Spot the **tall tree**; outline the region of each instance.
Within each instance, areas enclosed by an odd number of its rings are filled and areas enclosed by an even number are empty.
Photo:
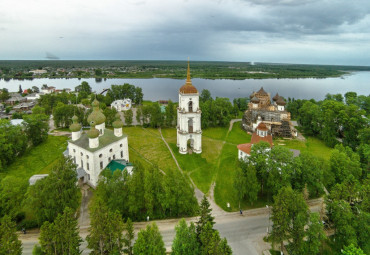
[[[9,95],[8,89],[4,88],[1,90],[0,96],[0,100],[3,102],[10,98],[10,93]]]
[[[27,192],[27,196],[26,205],[30,207],[34,211],[40,225],[45,221],[53,222],[58,214],[62,214],[65,208],[68,207],[75,211],[80,206],[81,193],[76,183],[77,181],[76,165],[71,161],[73,160],[69,158],[61,157],[51,171],[48,177],[38,181],[34,185],[30,186]]]
[[[247,190],[247,186],[246,184],[247,180],[241,168],[237,168],[235,173],[234,182],[234,188],[236,192],[238,198],[239,204],[239,209],[241,208],[240,205],[241,200],[245,197]],[[241,164],[243,164],[242,162]],[[258,186],[258,183],[257,184]]]
[[[88,82],[84,81],[74,89],[76,90],[75,91],[80,93],[84,93],[88,95],[91,94],[92,90],[90,84],[89,86]]]
[[[32,142],[33,146],[36,146],[47,140],[49,128],[49,124],[48,122],[49,118],[47,115],[43,114],[32,114],[30,115],[25,115],[24,118],[25,131],[30,141]]]
[[[4,254],[21,255],[22,253],[22,244],[20,240],[19,241],[18,236],[16,232],[16,223],[12,222],[10,217],[8,216],[4,216],[0,221],[0,254]]]
[[[357,248],[354,244],[350,244],[350,245],[341,250],[341,254],[346,255],[365,255],[364,251],[360,248]]]
[[[105,203],[101,198],[97,197],[93,201],[90,208],[91,224],[89,230],[89,234],[86,238],[88,244],[88,248],[92,249],[92,254],[120,254],[123,248],[124,242],[122,235],[124,229],[124,225],[121,216],[118,212],[111,212],[108,207]]]
[[[306,233],[307,237],[307,240],[305,244],[304,253],[308,255],[312,255],[319,254],[320,248],[321,248],[326,237],[325,231],[324,231],[322,222],[320,221],[320,217],[318,213],[312,213],[310,216],[310,223]]]
[[[128,109],[130,110],[124,111],[124,116],[126,125],[131,125],[133,120],[133,113],[132,109]]]
[[[210,223],[211,227],[212,229],[215,223],[214,218],[211,213],[212,209],[211,210],[209,202],[205,195],[204,194],[199,210],[199,218],[196,224],[196,230],[198,238],[203,229],[207,223]]]
[[[170,127],[171,127],[175,124],[174,123],[176,116],[176,111],[174,103],[170,100],[169,99],[168,104],[165,110],[165,117],[166,125]]]
[[[0,185],[0,217],[3,217],[5,214],[11,217],[13,221],[21,211],[22,207],[21,205],[24,198],[25,198],[25,194],[27,190],[28,183],[20,178],[13,176],[8,176],[1,180]]]
[[[79,230],[77,218],[75,216],[75,212],[71,209],[67,207],[64,211],[63,214],[59,214],[53,223],[49,223],[47,220],[42,226],[40,232],[40,241],[41,249],[47,254],[64,254],[77,255],[81,254],[80,247],[81,242],[82,244],[82,239],[79,235]]]
[[[125,224],[124,228],[126,232],[123,239],[125,249],[123,250],[125,254],[132,255],[133,253],[133,243],[135,235],[134,232],[134,227],[132,222],[130,218],[128,218]]]
[[[133,100],[136,105],[141,105],[143,100],[143,95],[142,88],[140,87],[135,87],[135,95],[134,100]]]
[[[218,231],[213,229],[211,223],[207,222],[202,231],[199,238],[200,240],[200,245],[201,255],[231,255],[232,253],[231,247],[227,244],[227,240],[225,238],[221,239]]]
[[[166,251],[162,237],[159,231],[158,227],[154,221],[152,224],[146,226],[146,229],[142,229],[138,234],[138,237],[135,243],[133,248],[134,254],[156,255],[165,255]]]
[[[207,101],[213,100],[211,94],[209,90],[205,89],[203,89],[201,93],[200,98],[199,98],[202,103],[203,101],[203,103]]]
[[[196,255],[199,254],[199,244],[197,240],[197,237],[194,223],[191,222],[189,226],[187,226],[185,219],[181,219],[177,225],[175,227],[176,234],[173,241],[172,248],[172,255],[185,255],[192,254]]]

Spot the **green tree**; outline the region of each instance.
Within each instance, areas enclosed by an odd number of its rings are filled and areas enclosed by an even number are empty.
[[[77,181],[76,165],[71,161],[73,160],[69,158],[61,157],[51,171],[48,177],[45,178],[36,182],[35,185],[29,186],[27,193],[26,205],[33,209],[40,225],[45,221],[53,222],[58,214],[62,214],[65,208],[69,207],[75,212],[80,205],[81,193],[76,183]]]
[[[143,108],[139,107],[136,109],[136,120],[139,125],[143,124],[142,123],[142,109]]]
[[[202,90],[199,100],[200,98],[200,102],[203,102],[204,104],[204,102],[213,100],[213,99],[209,90],[205,89]]]
[[[145,229],[140,230],[139,234],[138,232],[138,237],[135,243],[133,248],[134,254],[156,255],[161,255],[161,254],[165,255],[166,251],[162,237],[159,231],[158,227],[154,221],[151,225],[147,225]]]
[[[89,254],[120,254],[123,248],[124,242],[122,235],[124,229],[124,225],[121,216],[118,212],[112,212],[101,198],[95,198],[92,203],[90,207],[90,211],[91,223],[89,230],[89,234],[86,238],[89,247],[93,252]]]
[[[261,185],[261,189],[262,193],[264,191],[264,187],[267,182],[268,174],[268,169],[269,167],[268,162],[270,151],[270,145],[266,142],[262,141],[257,144],[253,145],[252,148],[250,157],[248,157],[248,161],[255,166],[255,167],[257,174],[257,178],[259,182]]]
[[[40,91],[39,87],[35,86],[32,86],[32,89],[34,93],[39,93]]]
[[[212,209],[211,210],[209,202],[205,195],[204,194],[199,210],[199,218],[196,224],[196,230],[198,238],[199,238],[201,232],[205,225],[209,222],[212,228],[214,228],[213,227],[215,223],[214,218],[211,213]]]
[[[247,186],[246,184],[247,180],[241,168],[237,168],[235,173],[234,182],[234,188],[236,192],[239,202],[239,210],[240,208],[240,204],[241,200],[245,197],[247,190]],[[240,164],[246,164],[244,162]],[[258,183],[257,184],[258,186]]]
[[[86,93],[87,95],[91,94],[92,90],[90,84],[89,86],[88,82],[84,81],[74,89],[76,90],[74,91],[81,93]]]
[[[206,255],[231,255],[232,251],[225,238],[221,239],[218,231],[213,229],[211,223],[207,222],[199,236],[200,242],[200,247],[201,253],[199,254]]]
[[[8,216],[4,216],[0,221],[0,254],[4,254],[21,255],[22,253],[22,244],[20,240],[19,241],[18,236],[16,232],[16,223],[12,222],[10,217]]]
[[[176,234],[172,245],[172,254],[175,255],[185,255],[192,254],[196,255],[199,254],[199,245],[197,240],[197,236],[194,223],[191,222],[189,226],[187,226],[185,219],[181,219],[177,225],[175,227]]]
[[[142,88],[138,87],[135,87],[135,95],[134,100],[133,100],[136,105],[141,105],[143,100],[143,95]]]
[[[356,102],[357,100],[357,93],[355,92],[346,92],[344,98],[345,96],[345,101],[347,105],[354,104],[358,103]]]
[[[312,255],[319,254],[320,249],[323,245],[323,241],[326,239],[326,235],[323,226],[322,222],[320,221],[320,217],[318,213],[312,213],[310,216],[310,223],[308,228],[306,232],[307,237],[307,241],[305,243],[304,253],[308,255]]]
[[[45,108],[41,107],[38,105],[36,105],[36,106],[32,108],[32,114],[45,114]]]
[[[126,125],[131,125],[133,120],[133,113],[132,109],[128,109],[130,110],[124,111],[124,116]]]
[[[24,118],[25,131],[27,135],[29,140],[32,142],[33,146],[36,146],[47,140],[49,128],[49,124],[48,122],[49,118],[47,115],[43,114],[32,114],[30,115],[25,115]]]
[[[47,254],[67,254],[74,255],[81,254],[80,247],[81,242],[82,244],[82,239],[79,235],[79,231],[78,222],[75,217],[75,213],[71,208],[66,207],[63,213],[58,215],[53,224],[47,221],[43,224],[40,230],[40,243],[42,251]]]
[[[1,90],[0,96],[0,100],[3,102],[4,102],[8,99],[10,98],[10,93],[9,95],[8,89],[4,88]]]
[[[346,247],[342,250],[341,249],[341,254],[346,255],[365,255],[365,254],[361,248],[357,248],[354,244],[350,244],[350,245]]]
[[[103,74],[101,69],[99,68],[98,68],[93,71],[95,71],[95,75],[97,76],[101,76]]]
[[[25,194],[27,190],[27,182],[18,177],[12,176],[7,176],[1,180],[0,185],[0,217],[4,216],[5,214],[11,217],[12,220],[15,220],[17,215],[21,214],[22,207],[21,205],[24,198],[25,198]]]
[[[172,127],[176,118],[176,113],[175,104],[170,100],[169,99],[167,107],[165,109],[165,117],[166,125],[170,127]]]
[[[292,190],[292,188],[288,186],[289,187],[283,187],[279,192],[274,198],[274,203],[273,205],[271,218],[273,222],[273,225],[271,235],[271,240],[273,244],[280,242],[281,250],[283,250],[284,244],[283,242],[287,240],[291,247],[290,254],[301,254],[303,247],[303,240],[305,233],[304,228],[308,221],[308,207],[301,193],[298,193]]]
[[[116,116],[118,112],[117,111],[115,108],[106,107],[103,111],[104,116],[105,114],[106,120],[106,125],[108,126],[112,126],[113,122],[116,120]]]
[[[133,243],[135,235],[134,232],[134,227],[132,222],[130,218],[128,218],[125,224],[125,228],[124,226],[126,232],[123,239],[125,249],[123,250],[125,254],[132,255],[133,253]]]

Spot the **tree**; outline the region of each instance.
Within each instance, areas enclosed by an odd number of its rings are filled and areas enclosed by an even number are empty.
[[[247,186],[246,184],[247,180],[241,168],[237,168],[235,173],[234,182],[234,188],[236,192],[239,202],[239,210],[240,208],[240,203],[246,194],[247,190]],[[246,163],[242,163],[240,164],[244,164]]]
[[[36,105],[36,106],[32,108],[32,114],[45,114],[45,108],[41,107],[38,105]]]
[[[30,115],[25,115],[24,118],[25,131],[30,141],[32,142],[33,146],[36,146],[47,140],[48,135],[49,127],[48,119],[49,120],[48,116],[44,114],[32,114]]]
[[[248,157],[248,161],[252,163],[254,166],[256,170],[257,174],[257,178],[259,182],[261,185],[261,190],[263,193],[265,183],[267,182],[268,174],[268,162],[270,146],[267,142],[262,141],[257,144],[253,145],[252,148],[250,157]]]
[[[162,237],[159,231],[158,227],[154,221],[151,225],[147,225],[145,229],[140,230],[139,234],[138,232],[138,237],[135,243],[133,248],[134,254],[156,255],[165,255],[166,251]]]
[[[345,96],[345,101],[347,105],[354,104],[356,104],[357,98],[357,93],[355,92],[346,92],[344,98]]]
[[[91,223],[89,230],[89,234],[86,238],[88,244],[88,248],[92,249],[92,254],[120,254],[123,248],[124,240],[122,236],[122,232],[124,229],[124,225],[121,216],[117,211],[115,212],[110,211],[107,205],[101,198],[97,197],[93,201],[90,207],[90,211]]]
[[[95,69],[95,75],[97,76],[101,76],[102,74],[102,70],[100,68],[96,68],[98,69]]]
[[[23,93],[22,86],[20,84],[19,87],[18,93],[21,94]]]
[[[26,205],[30,207],[34,212],[40,225],[45,221],[53,222],[58,215],[63,213],[64,209],[68,207],[75,211],[76,211],[80,204],[81,193],[76,183],[77,181],[76,165],[71,161],[73,160],[69,158],[61,157],[51,171],[49,176],[36,182],[35,185],[29,186],[27,193]]]
[[[92,90],[90,84],[89,86],[88,82],[84,81],[74,89],[76,90],[74,91],[81,93],[81,92],[87,94],[87,95],[91,94]]]
[[[346,247],[340,252],[344,255],[365,255],[365,254],[361,248],[357,248],[354,244],[350,244],[350,245]]]
[[[209,90],[205,89],[202,90],[199,100],[200,98],[200,102],[204,102],[203,103],[207,101],[213,100],[211,94]]]
[[[305,233],[304,228],[308,221],[308,207],[301,193],[298,193],[292,190],[292,188],[288,186],[289,187],[283,187],[279,192],[274,198],[274,205],[273,205],[271,218],[273,222],[273,224],[271,236],[271,240],[274,245],[276,242],[280,243],[281,249],[282,251],[284,246],[284,241],[288,240],[291,247],[291,254],[300,254],[303,249],[303,240]]]
[[[199,254],[206,255],[231,255],[232,251],[225,238],[221,239],[218,231],[213,229],[211,223],[207,222],[202,231],[199,238],[200,240],[200,247],[201,253]]]
[[[213,227],[215,223],[214,218],[211,214],[212,208],[211,210],[209,202],[205,195],[204,194],[199,210],[199,218],[196,224],[196,230],[198,238],[199,241],[199,236],[206,224],[209,222],[212,228],[214,228]]]
[[[10,217],[8,216],[4,216],[0,221],[0,254],[4,254],[21,255],[22,253],[22,244],[20,240],[19,241],[18,236],[16,232],[16,223],[12,222]]]
[[[143,124],[142,123],[142,109],[143,108],[139,107],[136,109],[136,120],[139,125]]]
[[[8,89],[4,88],[1,90],[0,96],[0,100],[3,102],[4,102],[8,99],[10,98],[10,93],[9,95]]]
[[[123,250],[125,254],[132,255],[133,253],[133,245],[134,237],[135,237],[133,224],[130,218],[128,218],[125,225],[125,230],[126,232],[123,239],[125,249]]]
[[[36,86],[32,86],[32,89],[34,93],[39,93],[40,91],[38,87]]]
[[[81,242],[82,244],[82,239],[79,235],[79,231],[78,222],[75,217],[75,213],[71,208],[66,207],[63,213],[58,215],[53,224],[47,221],[43,224],[40,230],[40,243],[42,251],[47,254],[65,254],[76,255],[81,254],[80,247]]]
[[[171,127],[175,124],[174,123],[176,116],[176,111],[174,103],[170,100],[169,99],[167,107],[165,109],[165,117],[166,125],[170,127]]]
[[[138,87],[135,87],[135,95],[134,100],[133,100],[136,105],[141,105],[143,100],[143,95],[142,88]]]
[[[130,110],[124,111],[124,116],[126,125],[131,125],[133,120],[133,113],[132,109],[128,109]]]
[[[320,217],[318,213],[312,213],[310,216],[310,223],[308,228],[306,232],[307,237],[307,241],[305,243],[304,253],[308,255],[312,255],[319,254],[320,248],[321,247],[323,242],[326,238],[326,236],[325,231],[324,231],[322,222],[320,221]]]
[[[27,190],[27,182],[17,177],[13,176],[7,176],[1,180],[0,185],[0,217],[3,217],[6,213],[13,221],[20,214],[22,207],[21,205],[24,198],[25,198],[25,194]]]
[[[193,255],[199,254],[199,245],[197,240],[197,236],[194,223],[192,221],[188,227],[185,220],[186,219],[181,219],[177,225],[175,227],[176,234],[172,245],[172,255],[180,255],[195,254]]]

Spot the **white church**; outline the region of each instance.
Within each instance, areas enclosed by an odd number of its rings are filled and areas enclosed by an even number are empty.
[[[91,129],[86,132],[83,132],[76,116],[72,117],[73,123],[70,127],[72,134],[72,139],[68,141],[68,148],[66,152],[73,160],[77,167],[78,179],[86,183],[93,187],[96,187],[98,182],[101,171],[108,167],[112,171],[118,169],[122,170],[126,168],[130,173],[133,167],[129,160],[128,141],[127,137],[122,131],[123,123],[117,113],[116,119],[113,123],[114,131],[105,128],[105,123],[106,117],[99,108],[99,102],[95,99],[92,104],[93,108],[93,112],[89,115],[87,119],[91,126]]]
[[[187,78],[186,83],[180,88],[179,93],[179,105],[177,109],[177,147],[179,147],[179,153],[186,154],[190,151],[199,154],[202,152],[202,141],[201,118],[201,111],[199,105],[199,93],[197,89],[193,86],[190,77],[190,65],[188,61]]]

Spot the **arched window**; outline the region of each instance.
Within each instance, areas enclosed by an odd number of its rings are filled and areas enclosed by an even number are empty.
[[[193,112],[193,102],[191,101],[189,101],[188,106],[189,112]]]
[[[100,154],[99,157],[100,159],[102,156],[102,154]]]
[[[189,133],[193,133],[193,119],[192,118],[188,120],[188,131]]]

